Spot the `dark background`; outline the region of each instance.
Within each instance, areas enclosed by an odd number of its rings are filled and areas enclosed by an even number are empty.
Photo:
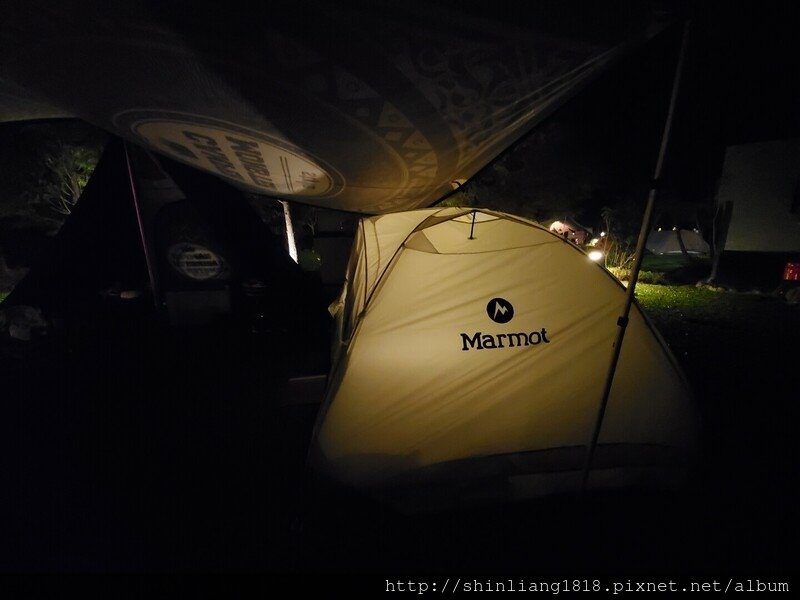
[[[602,206],[618,206],[626,215],[628,235],[637,228],[652,179],[665,121],[683,30],[679,21],[646,45],[634,51],[481,172],[467,185],[475,205],[492,204],[541,219],[572,215],[587,226],[598,227]],[[699,217],[705,228],[709,227],[726,146],[797,137],[800,133],[800,87],[797,76],[800,71],[797,10],[788,3],[740,3],[702,2],[676,8],[690,20],[687,52],[657,206],[654,226],[695,228]]]

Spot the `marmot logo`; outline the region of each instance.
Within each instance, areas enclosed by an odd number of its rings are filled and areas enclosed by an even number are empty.
[[[462,345],[462,351],[491,349],[514,348],[532,346],[551,343],[546,328],[543,327],[534,331],[499,333],[500,334],[476,332],[471,335],[467,333],[460,333]],[[502,298],[494,298],[486,305],[486,310],[490,319],[497,323],[508,323],[514,316],[514,309],[510,302]]]
[[[514,309],[510,302],[502,298],[493,298],[487,305],[486,310],[488,315],[494,322],[503,324],[510,322],[514,315]]]

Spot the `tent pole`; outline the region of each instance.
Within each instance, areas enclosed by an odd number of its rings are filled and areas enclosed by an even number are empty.
[[[153,298],[156,308],[160,307],[160,288],[154,259],[152,255],[148,239],[147,231],[143,219],[143,215],[142,208],[139,202],[127,141],[123,140],[123,145],[132,201],[135,212],[147,270],[150,281]]]
[[[291,217],[290,209],[288,201],[282,200],[278,200],[282,207],[285,225],[285,230],[287,242],[287,249],[290,256],[295,263],[299,263],[297,249],[295,239],[294,230]]]
[[[581,494],[585,492],[613,382],[621,351],[623,341],[628,322],[643,257],[643,253],[650,228],[654,204],[672,127],[674,113],[687,48],[690,23],[687,19],[684,25],[679,57],[674,76],[671,95],[654,176],[642,222],[637,244],[634,263],[629,280],[623,313],[617,320],[618,330],[598,412],[591,441],[587,451],[581,479]]]

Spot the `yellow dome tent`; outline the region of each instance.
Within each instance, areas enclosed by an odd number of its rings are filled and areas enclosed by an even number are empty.
[[[333,308],[337,325],[334,364],[311,447],[311,466],[341,483],[387,497],[400,504],[433,507],[477,499],[514,499],[580,489],[582,468],[591,439],[626,291],[608,272],[571,243],[531,221],[490,210],[447,208],[411,211],[362,219],[357,233],[342,294]],[[691,395],[673,357],[638,307],[634,304],[588,481],[589,489],[642,484],[671,487],[683,480],[696,443],[698,419]]]

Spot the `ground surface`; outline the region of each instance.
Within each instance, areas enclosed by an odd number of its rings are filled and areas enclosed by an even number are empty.
[[[684,286],[640,286],[636,295],[671,347],[695,389],[704,420],[703,454],[695,481],[681,496],[618,494],[585,499],[565,498],[412,517],[402,516],[362,498],[323,494],[307,480],[303,462],[317,407],[281,405],[279,390],[296,358],[286,344],[255,338],[230,323],[188,333],[165,330],[146,315],[109,315],[95,323],[64,329],[50,338],[29,343],[4,342],[0,369],[10,388],[4,396],[15,463],[2,487],[14,491],[13,537],[19,544],[3,561],[3,567],[54,570],[153,570],[366,571],[567,573],[700,572],[792,572],[793,554],[784,550],[796,541],[796,469],[797,377],[800,310],[775,298],[715,292]]]

